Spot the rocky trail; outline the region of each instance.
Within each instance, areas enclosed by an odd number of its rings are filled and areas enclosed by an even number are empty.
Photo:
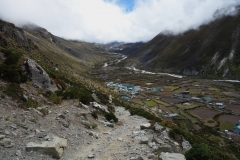
[[[98,159],[125,159],[132,158],[138,156],[143,156],[146,157],[146,155],[144,156],[144,152],[140,153],[140,150],[144,148],[144,146],[140,144],[139,143],[139,142],[131,138],[131,135],[133,131],[140,130],[140,124],[145,123],[146,123],[147,120],[143,118],[136,116],[130,116],[130,113],[123,108],[121,107],[117,107],[116,110],[116,114],[118,118],[118,119],[123,123],[113,128],[106,127],[104,126],[99,130],[99,134],[97,139],[93,137],[93,142],[85,146],[84,147],[82,151],[78,153],[76,153],[75,157],[79,157],[81,159],[88,159],[88,155],[92,155]],[[137,152],[137,149],[139,149],[139,152]]]
[[[0,97],[0,156],[0,160],[50,160],[54,159],[69,160],[85,160],[89,159],[98,160],[128,160],[157,159],[160,152],[179,153],[184,153],[184,150],[190,149],[188,145],[184,147],[170,139],[168,135],[169,129],[156,124],[151,124],[144,118],[135,115],[133,116],[126,110],[122,107],[115,107],[115,114],[118,119],[118,123],[108,122],[103,115],[106,110],[106,106],[98,104],[95,102],[87,106],[79,103],[78,100],[65,100],[59,105],[51,103],[48,99],[38,92],[38,88],[25,84],[20,85],[27,93],[26,100],[30,97],[36,101],[45,103],[41,107],[24,109],[17,101],[6,95]],[[94,119],[91,112],[98,111],[98,119]],[[0,82],[2,86],[7,85],[3,82]],[[3,94],[1,90],[0,94]]]
[[[122,107],[112,105],[115,109],[115,114],[119,121],[117,123],[107,121],[104,116],[108,112],[108,107],[91,101],[90,105],[85,105],[76,100],[65,100],[58,104],[54,104],[46,95],[52,90],[56,90],[57,86],[51,83],[49,76],[34,61],[28,60],[27,70],[32,73],[32,83],[23,83],[18,86],[10,85],[0,79],[0,156],[0,160],[50,160],[54,159],[69,160],[84,160],[88,159],[99,160],[124,160],[128,159],[133,160],[158,159],[158,155],[162,152],[176,153],[184,153],[184,150],[190,149],[189,145],[182,146],[169,138],[168,133],[169,129],[156,124],[151,124],[144,118],[134,115],[130,115],[130,113]],[[92,112],[98,112],[98,119],[93,118]],[[13,98],[15,94],[19,95],[22,99]],[[176,157],[183,156],[182,154],[178,154]],[[96,101],[99,99],[93,95]],[[174,157],[171,153],[164,156],[170,155]],[[21,94],[18,90],[22,90]],[[166,160],[166,157],[161,159]],[[39,68],[41,71],[39,74]]]
[[[124,160],[129,159],[133,160],[150,159],[157,159],[157,155],[153,154],[161,147],[161,151],[170,152],[182,152],[179,146],[168,137],[167,129],[163,131],[163,127],[158,125],[153,129],[143,129],[151,127],[149,122],[144,118],[137,116],[131,116],[129,112],[122,107],[115,107],[115,114],[119,120],[116,124],[108,123],[103,116],[99,115],[97,121],[91,116],[91,112],[97,110],[91,106],[80,107],[76,100],[63,101],[62,105],[57,105],[51,104],[33,109],[24,110],[18,107],[19,104],[9,101],[7,96],[1,103],[0,124],[0,159],[5,160],[18,160],[22,159],[27,160],[48,160],[58,158],[62,160],[85,160],[89,159],[98,160]],[[96,129],[92,129],[93,124],[97,125]],[[44,147],[39,145],[47,144]]]

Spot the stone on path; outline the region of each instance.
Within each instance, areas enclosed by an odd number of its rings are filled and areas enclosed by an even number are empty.
[[[48,136],[51,137],[51,141],[44,141],[40,143],[30,142],[27,144],[26,149],[28,151],[37,151],[42,152],[48,154],[50,154],[57,158],[61,158],[62,154],[63,156],[63,151],[64,147],[67,147],[67,139],[61,138],[52,134]]]
[[[20,150],[16,150],[16,156],[21,157],[22,157],[22,155]]]
[[[151,126],[151,124],[149,123],[145,123],[147,124],[140,124],[140,128],[141,130],[145,129],[149,129]]]
[[[183,154],[177,153],[170,153],[166,152],[165,154],[165,152],[161,152],[161,154],[159,156],[158,160],[186,160],[185,156]]]
[[[4,138],[0,141],[0,145],[6,147],[4,148],[9,148],[13,146],[12,140],[9,138]]]
[[[142,137],[141,140],[141,142],[139,143],[144,144],[148,144],[148,142],[149,138],[145,137]]]
[[[90,159],[95,158],[95,155],[93,154],[89,154],[88,157]]]

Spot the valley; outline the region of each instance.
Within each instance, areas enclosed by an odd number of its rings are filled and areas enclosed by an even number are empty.
[[[202,79],[196,76],[183,76],[165,73],[156,73],[118,66],[116,63],[111,65],[105,66],[94,71],[97,73],[94,77],[100,81],[114,92],[121,97],[121,99],[132,106],[143,109],[148,112],[153,114],[162,120],[161,124],[164,124],[168,126],[172,126],[177,125],[183,129],[198,135],[220,146],[224,145],[225,147],[231,141],[236,144],[240,142],[238,137],[233,132],[233,127],[240,121],[240,106],[239,81],[229,80]]]
[[[167,35],[160,33],[150,41],[125,44],[116,42],[107,44],[98,44],[75,40],[69,40],[55,36],[45,29],[35,25],[28,24],[20,28],[10,23],[0,20],[0,151],[0,155],[4,160],[15,159],[42,159],[85,160],[89,159],[100,160],[128,159],[133,160],[152,159],[167,160],[168,155],[182,159],[192,160],[197,157],[203,159],[235,160],[240,159],[240,104],[239,55],[239,31],[239,15],[234,16],[224,16],[208,24],[203,25],[197,30],[191,30],[179,35]],[[231,41],[228,40],[231,34]],[[226,25],[231,22],[231,26]]]

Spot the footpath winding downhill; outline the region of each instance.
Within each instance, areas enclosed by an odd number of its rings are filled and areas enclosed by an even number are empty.
[[[79,146],[80,148],[79,152],[78,152],[73,155],[73,159],[77,159],[82,160],[88,159],[88,156],[92,154],[95,158],[93,159],[103,160],[128,159],[136,157],[142,157],[143,159],[147,158],[147,154],[144,152],[138,152],[137,149],[143,149],[147,147],[146,145],[140,144],[140,141],[135,139],[131,137],[133,131],[139,131],[140,129],[140,124],[148,122],[147,121],[147,120],[141,117],[137,116],[130,116],[130,113],[127,111],[122,107],[116,107],[116,111],[115,113],[119,120],[119,121],[124,122],[120,125],[117,125],[113,128],[105,126],[99,126],[98,133],[98,139],[97,139],[93,137],[92,141],[91,143],[85,142],[87,144]]]

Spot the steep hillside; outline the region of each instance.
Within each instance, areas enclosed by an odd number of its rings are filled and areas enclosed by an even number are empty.
[[[86,79],[87,74],[91,68],[100,63],[101,64],[106,61],[111,59],[115,55],[110,56],[102,48],[90,43],[73,40],[67,40],[53,35],[45,29],[34,25],[26,25],[21,28],[14,26],[16,25],[0,20],[0,49],[6,49],[14,51],[21,52],[23,56],[29,57],[39,63],[46,71],[52,75],[56,75],[57,74],[66,77],[73,77],[78,80],[88,82]]]
[[[79,41],[69,40],[64,39],[53,35],[46,30],[40,27],[32,25],[26,25],[28,26],[23,26],[24,32],[27,38],[29,39],[37,45],[39,52],[40,50],[40,56],[37,51],[34,56],[29,55],[34,58],[39,57],[37,60],[48,61],[53,62],[57,65],[59,69],[66,71],[67,73],[75,71],[78,73],[80,72],[82,73],[88,70],[95,65],[99,63],[103,63],[105,61],[110,59],[109,55],[101,48],[95,45],[88,43]]]
[[[142,67],[146,69],[161,71],[166,71],[184,74],[189,75],[197,75],[202,74],[207,75],[230,76],[235,78],[239,78],[240,68],[239,64],[240,60],[240,53],[239,40],[240,36],[239,32],[240,26],[240,13],[234,16],[222,16],[211,22],[211,23],[200,26],[198,30],[190,30],[182,34],[177,35],[173,35],[170,33],[161,33],[155,37],[150,41],[136,51],[130,54],[129,58],[127,60],[128,65],[137,65],[138,67]]]

